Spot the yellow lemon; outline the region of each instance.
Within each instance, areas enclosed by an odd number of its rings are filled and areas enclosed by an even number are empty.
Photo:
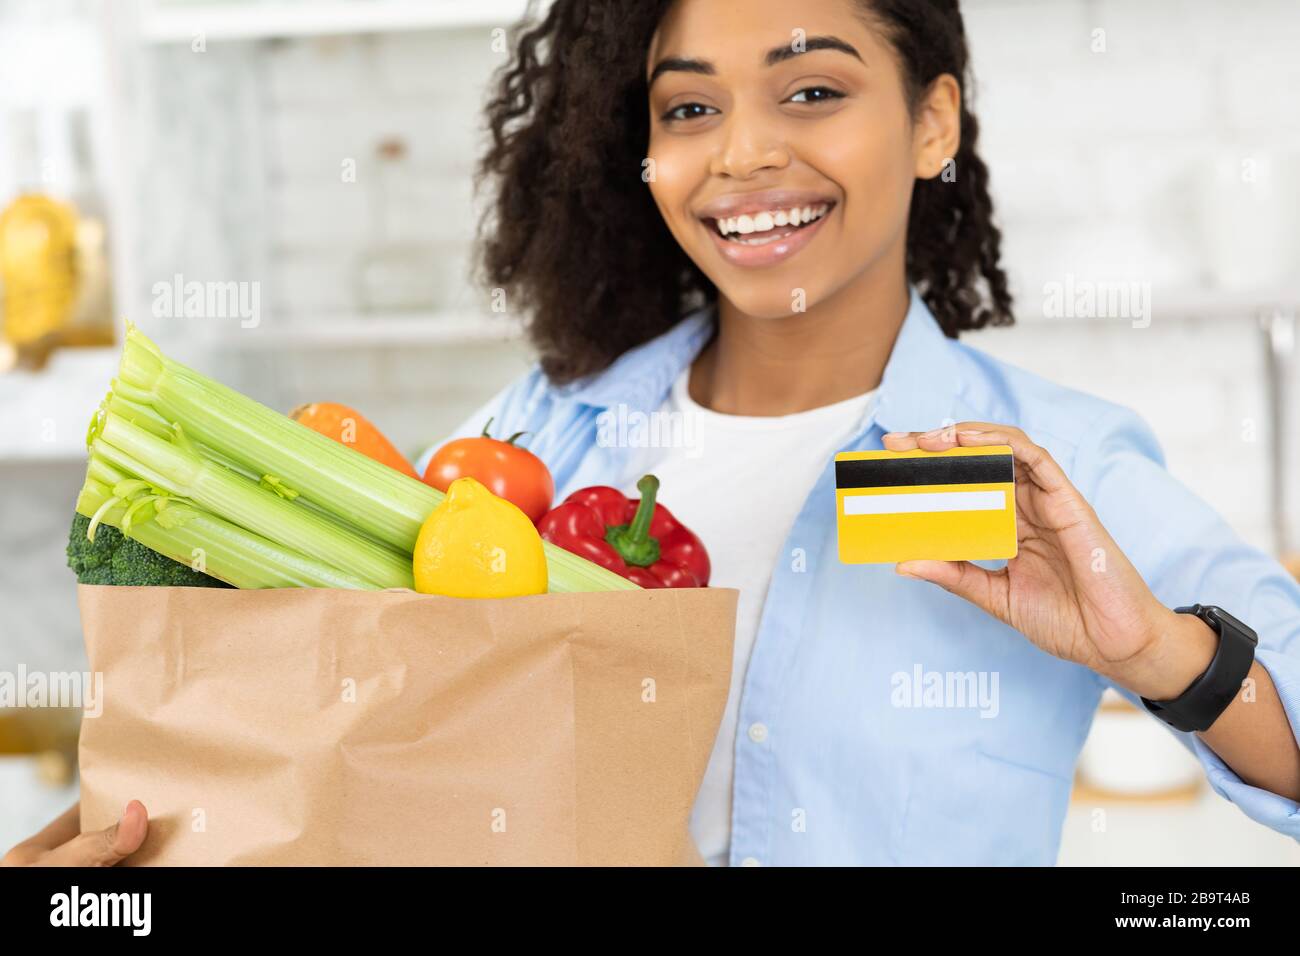
[[[541,538],[530,519],[515,504],[498,497],[473,478],[463,477],[452,482],[442,503],[429,514],[421,528],[413,553],[413,573],[417,592],[469,598],[500,598],[544,593],[547,589],[547,567]]]

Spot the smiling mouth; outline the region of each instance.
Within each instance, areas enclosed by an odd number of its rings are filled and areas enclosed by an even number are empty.
[[[785,238],[814,224],[827,216],[836,204],[832,201],[818,203],[803,207],[766,211],[721,219],[709,218],[701,220],[727,242],[747,246],[762,246]]]

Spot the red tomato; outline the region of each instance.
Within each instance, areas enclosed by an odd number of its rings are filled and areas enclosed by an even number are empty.
[[[454,480],[466,476],[474,478],[496,495],[513,503],[535,523],[550,509],[554,493],[554,481],[545,464],[536,455],[514,444],[522,432],[505,441],[491,438],[488,434],[490,419],[481,436],[454,440],[441,447],[432,457],[423,476],[425,483],[445,492]]]

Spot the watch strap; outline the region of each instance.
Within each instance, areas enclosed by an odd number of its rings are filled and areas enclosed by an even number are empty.
[[[1142,702],[1149,711],[1180,731],[1194,732],[1207,730],[1231,704],[1253,664],[1258,637],[1254,631],[1221,608],[1197,605],[1174,608],[1176,613],[1193,614],[1206,623],[1219,637],[1218,649],[1208,668],[1177,698],[1167,701],[1153,701],[1143,697]]]

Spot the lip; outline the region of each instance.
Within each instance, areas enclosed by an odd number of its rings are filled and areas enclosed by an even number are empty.
[[[834,204],[825,215],[810,225],[795,229],[785,237],[757,246],[744,245],[723,238],[711,223],[701,220],[700,225],[711,237],[721,256],[729,263],[743,268],[765,268],[785,262],[799,252],[813,239],[825,222],[835,214],[839,204]],[[760,210],[773,207],[759,207]]]

